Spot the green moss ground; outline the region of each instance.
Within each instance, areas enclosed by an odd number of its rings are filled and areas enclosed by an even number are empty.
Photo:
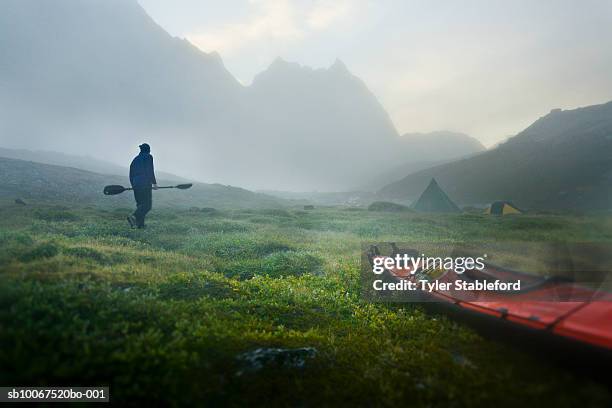
[[[533,216],[494,218],[472,214],[436,217],[409,213],[383,213],[324,208],[311,211],[284,210],[186,211],[154,210],[147,231],[129,230],[124,219],[128,210],[2,205],[0,211],[0,383],[8,385],[110,385],[113,402],[163,401],[177,406],[193,402],[213,404],[302,405],[308,406],[340,404],[434,406],[612,406],[612,396],[605,386],[558,367],[541,358],[486,339],[442,316],[428,315],[415,305],[368,304],[360,299],[359,276],[360,246],[363,241],[437,241],[477,239],[612,241],[612,217]],[[262,347],[315,347],[318,353],[302,367],[267,366],[259,370],[247,370],[238,355]]]

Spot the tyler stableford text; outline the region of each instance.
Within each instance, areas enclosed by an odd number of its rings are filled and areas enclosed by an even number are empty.
[[[378,291],[405,291],[418,290],[430,292],[440,292],[453,290],[462,291],[520,291],[521,285],[521,281],[511,282],[503,282],[499,280],[491,281],[484,280],[466,281],[458,279],[452,282],[446,282],[422,280],[414,281],[404,280],[400,280],[396,282],[384,282],[381,280],[375,280],[373,283],[373,288]]]
[[[416,290],[430,292],[459,291],[521,291],[521,281],[509,282],[499,280],[473,279],[459,279],[463,273],[470,270],[483,271],[486,267],[485,263],[486,253],[481,257],[428,257],[423,254],[419,256],[410,256],[406,254],[398,254],[392,257],[379,256],[372,259],[372,272],[378,276],[386,270],[400,279],[394,282],[386,282],[382,280],[375,280],[372,284],[375,291],[412,291]],[[429,279],[429,273],[437,270],[457,274],[450,281]]]

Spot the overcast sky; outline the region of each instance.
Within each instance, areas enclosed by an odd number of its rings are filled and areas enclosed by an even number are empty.
[[[489,146],[521,130],[553,108],[573,108],[612,100],[612,1],[607,0],[294,0],[138,0],[152,18],[173,35],[187,39],[206,52],[218,51],[228,70],[246,85],[277,57],[314,67],[327,67],[340,58],[355,75],[363,79],[389,112],[399,132],[424,132],[444,129],[468,133]]]

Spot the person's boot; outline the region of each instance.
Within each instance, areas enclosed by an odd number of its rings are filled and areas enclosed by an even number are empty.
[[[129,215],[127,216],[127,220],[129,223],[131,228],[135,228],[136,226],[136,220],[134,216],[133,215]]]

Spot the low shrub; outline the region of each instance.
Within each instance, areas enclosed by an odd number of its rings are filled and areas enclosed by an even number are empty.
[[[86,259],[91,260],[98,263],[103,264],[109,263],[109,258],[104,254],[92,248],[86,247],[73,247],[71,248],[67,248],[63,250],[64,254],[75,257],[81,259]]]
[[[29,234],[18,232],[0,232],[0,248],[3,248],[0,252],[0,265],[8,263],[14,259],[19,259],[24,254],[29,251],[34,244],[34,241]]]
[[[308,273],[319,273],[322,271],[323,263],[322,259],[308,252],[302,251],[288,251],[273,253],[269,255],[262,261],[261,274],[273,277],[288,276],[286,275],[299,276]]]
[[[230,260],[235,260],[249,258],[258,258],[263,257],[275,252],[288,251],[291,247],[281,242],[275,241],[261,241],[247,237],[220,234],[216,234],[211,236],[202,236],[194,238],[192,242],[186,245],[185,250],[191,255],[202,255],[207,254],[215,256],[219,258]]]
[[[49,209],[40,209],[35,211],[35,217],[40,220],[52,222],[71,222],[80,220],[80,217],[73,213],[63,208],[51,208]]]
[[[24,262],[30,262],[35,260],[47,258],[51,258],[55,256],[59,253],[59,249],[57,245],[51,242],[46,242],[37,245],[32,249],[22,254],[19,259]]]
[[[195,277],[178,275],[173,278],[169,282],[158,284],[159,296],[162,299],[185,300],[195,300],[205,296],[210,296],[216,298],[225,298],[233,296],[233,291],[231,286],[226,282],[211,280],[206,280]]]
[[[397,203],[381,201],[376,201],[378,202],[374,202],[368,206],[368,211],[389,212],[412,212],[413,210],[406,206]]]
[[[26,233],[19,232],[5,231],[7,232],[2,231],[4,232],[0,232],[0,246],[5,247],[13,246],[17,245],[28,246],[32,245],[34,242],[30,235]]]

